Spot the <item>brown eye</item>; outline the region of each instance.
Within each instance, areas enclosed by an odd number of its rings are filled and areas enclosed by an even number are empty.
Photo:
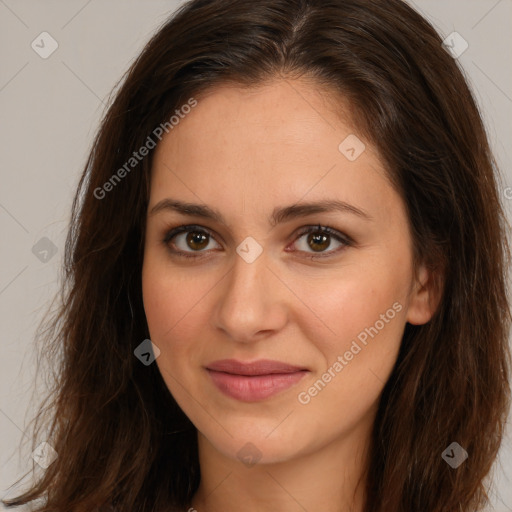
[[[208,237],[210,236],[202,232],[188,232],[186,239],[186,244],[191,248],[195,250],[200,250],[205,248],[208,244]]]
[[[197,257],[201,256],[212,242],[216,242],[212,235],[204,229],[194,226],[180,226],[170,230],[164,237],[163,242],[174,255],[188,257]],[[216,247],[210,247],[211,250],[220,247],[218,243]]]
[[[315,226],[309,226],[302,229],[299,233],[298,237],[294,243],[298,253],[305,253],[306,258],[320,258],[332,256],[338,253],[347,247],[352,246],[354,243],[351,238],[329,227],[319,225]],[[335,246],[334,250],[327,250],[334,244]]]
[[[312,234],[310,233],[307,238],[307,244],[315,251],[323,251],[329,247],[331,242],[330,241],[330,235],[320,234]]]
[[[355,243],[351,238],[332,228],[319,225],[303,227],[293,244],[299,246],[291,251],[303,254],[306,258],[317,259],[334,255]],[[174,257],[198,258],[213,250],[221,248],[211,233],[205,229],[195,225],[184,225],[172,229],[165,235],[163,242]],[[327,250],[334,245],[334,250]],[[218,246],[209,247],[212,243]]]

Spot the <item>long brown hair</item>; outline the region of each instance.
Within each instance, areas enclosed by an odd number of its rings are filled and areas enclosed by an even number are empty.
[[[419,327],[407,323],[395,368],[384,388],[374,428],[368,470],[366,512],[448,512],[480,510],[487,500],[485,483],[500,446],[509,405],[509,344],[510,312],[506,283],[510,254],[507,242],[508,228],[499,199],[497,173],[479,111],[457,63],[442,46],[442,38],[424,18],[400,0],[197,0],[184,4],[156,33],[125,75],[96,136],[73,202],[71,226],[66,242],[65,267],[60,302],[43,334],[42,352],[55,364],[54,385],[35,420],[33,447],[47,439],[59,456],[25,494],[3,503],[17,506],[44,497],[38,512],[89,512],[113,507],[121,512],[183,510],[191,501],[200,479],[195,428],[172,398],[155,364],[146,367],[134,355],[134,349],[149,336],[142,301],[141,274],[152,152],[117,180],[111,180],[161,124],[189,100],[227,81],[251,88],[276,77],[308,77],[350,101],[358,127],[380,152],[391,181],[404,199],[412,231],[415,262],[425,261],[436,274],[443,297],[431,321]],[[468,452],[469,458],[455,470],[440,455],[454,441]],[[38,437],[44,420],[47,424],[47,438]]]

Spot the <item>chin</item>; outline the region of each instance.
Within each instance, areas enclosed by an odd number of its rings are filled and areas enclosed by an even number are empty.
[[[200,442],[205,442],[229,459],[240,462],[248,467],[258,464],[274,464],[286,461],[308,452],[308,447],[314,452],[315,438],[308,441],[306,432],[297,425],[280,425],[282,418],[263,419],[259,421],[253,417],[238,421],[227,421],[222,424],[225,430],[221,427],[212,430],[210,425],[203,429],[197,428],[203,438]],[[231,433],[232,438],[226,431]]]
[[[208,442],[218,451],[228,458],[249,468],[255,465],[274,464],[286,461],[292,459],[298,455],[298,447],[296,442],[291,443],[285,442],[280,438],[270,440],[264,436],[258,437],[247,437],[233,439],[227,440],[217,443],[215,439],[208,439]]]

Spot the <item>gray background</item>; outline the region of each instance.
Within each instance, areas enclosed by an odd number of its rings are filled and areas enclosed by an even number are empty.
[[[44,377],[34,386],[36,360],[33,342],[34,331],[49,301],[57,290],[65,237],[73,194],[110,91],[151,35],[181,2],[156,0],[47,0],[0,0],[0,39],[1,57],[0,78],[1,144],[0,159],[1,184],[0,193],[0,320],[2,339],[0,382],[0,497],[13,494],[8,488],[32,465],[30,440],[25,432],[36,406],[44,392]],[[500,187],[504,204],[510,219],[512,212],[511,135],[512,103],[512,37],[512,0],[416,0],[409,2],[429,19],[444,37],[456,30],[470,45],[459,58],[481,108],[503,178]],[[495,469],[495,485],[492,490],[494,510],[501,512],[512,511],[512,432],[511,428]],[[44,60],[30,46],[44,30],[58,42],[58,50]],[[56,254],[43,254],[40,249],[50,244],[45,237],[56,247]],[[22,439],[25,443],[21,452],[17,449]]]

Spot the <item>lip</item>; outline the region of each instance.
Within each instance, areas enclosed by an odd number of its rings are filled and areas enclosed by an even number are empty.
[[[266,399],[290,388],[298,382],[310,371],[306,368],[277,361],[263,359],[251,362],[244,362],[232,359],[214,361],[206,367],[214,385],[227,396],[241,401],[252,402]]]

